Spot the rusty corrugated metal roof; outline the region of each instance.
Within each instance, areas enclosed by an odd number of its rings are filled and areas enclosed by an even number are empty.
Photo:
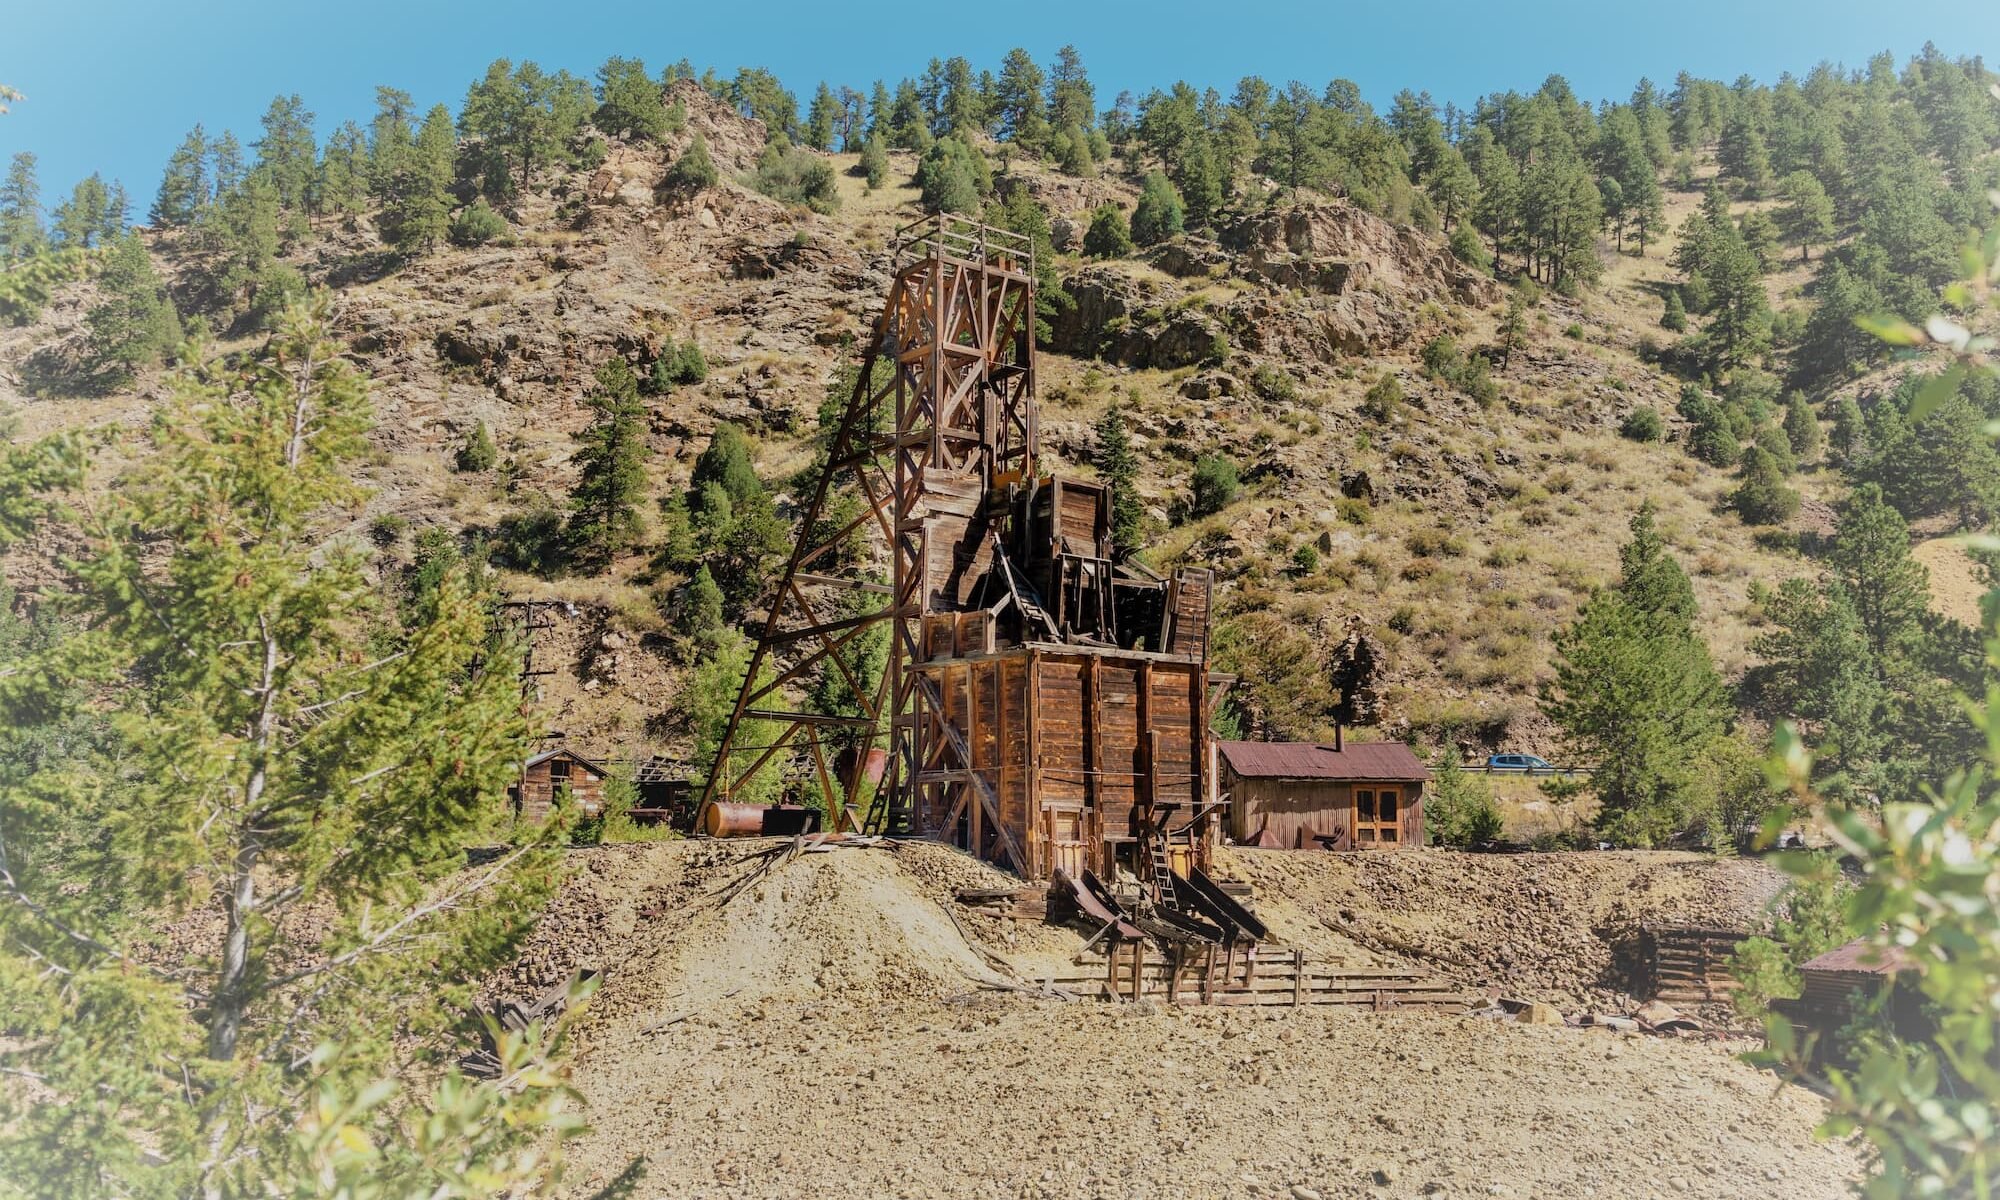
[[[1801,965],[1801,971],[1829,972],[1848,972],[1887,975],[1896,973],[1913,965],[1908,956],[1897,947],[1874,947],[1864,936],[1809,960]]]
[[[1422,781],[1430,779],[1429,769],[1401,742],[1346,742],[1338,752],[1329,744],[1221,741],[1218,748],[1232,770],[1240,777]]]

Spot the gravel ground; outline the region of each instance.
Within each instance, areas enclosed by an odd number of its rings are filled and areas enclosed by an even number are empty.
[[[1573,1028],[1502,1025],[1444,1013],[1255,1012],[1036,1000],[979,987],[1000,976],[978,944],[1028,972],[1075,949],[1079,933],[948,912],[955,887],[995,885],[1006,878],[941,846],[843,850],[799,859],[721,907],[717,894],[750,867],[755,844],[671,843],[589,851],[507,987],[538,983],[587,962],[607,968],[606,984],[583,1021],[573,1075],[595,1128],[572,1148],[571,1194],[587,1195],[638,1157],[648,1164],[638,1197],[987,1197],[1312,1196],[1735,1197],[1812,1200],[1840,1195],[1860,1164],[1852,1148],[1813,1139],[1820,1101],[1738,1061],[1749,1042],[1652,1038]],[[1249,866],[1268,911],[1300,924],[1329,896],[1350,894],[1349,870],[1415,872],[1327,854]],[[1670,870],[1677,884],[1630,885],[1660,865],[1585,855],[1630,908],[1636,895],[1713,895],[1700,871]],[[1575,880],[1542,890],[1592,909],[1590,887]],[[1491,903],[1481,882],[1462,903]],[[1297,875],[1282,889],[1263,876]]]

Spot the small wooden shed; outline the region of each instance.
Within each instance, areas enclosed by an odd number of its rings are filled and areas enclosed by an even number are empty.
[[[519,781],[508,790],[518,818],[533,821],[545,820],[557,794],[566,786],[580,810],[594,816],[602,808],[605,768],[564,746],[536,754],[524,763]]]
[[[1279,848],[1392,849],[1423,844],[1422,794],[1431,772],[1405,745],[1396,742],[1352,743],[1337,740],[1334,744],[1221,741],[1220,789],[1229,796],[1229,829],[1237,844]]]
[[[1771,1009],[1791,1023],[1797,1036],[1820,1035],[1813,1048],[1814,1060],[1823,1060],[1834,1050],[1832,1037],[1879,1000],[1882,1006],[1877,1016],[1890,1029],[1907,1040],[1923,1040],[1935,1032],[1929,1026],[1913,972],[1906,976],[1914,964],[1907,954],[1896,947],[1878,948],[1863,936],[1809,960],[1799,966],[1802,986],[1800,998],[1772,1000]]]

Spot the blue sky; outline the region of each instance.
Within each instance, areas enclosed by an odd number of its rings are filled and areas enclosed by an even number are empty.
[[[2000,61],[2000,2],[1981,0],[1686,0],[1671,4],[1516,0],[1287,3],[1240,0],[972,5],[779,0],[647,4],[606,0],[443,2],[419,0],[0,0],[0,79],[28,96],[0,121],[0,158],[28,149],[40,158],[45,201],[51,204],[92,169],[124,181],[142,218],[168,153],[195,122],[254,141],[259,117],[274,93],[299,92],[325,133],[344,119],[366,120],[377,83],[403,87],[424,106],[461,101],[466,85],[495,57],[529,58],[587,76],[609,55],[640,56],[654,69],[682,57],[729,72],[741,65],[767,65],[804,97],[820,79],[857,86],[919,73],[928,57],[960,54],[991,68],[1011,45],[1024,45],[1044,64],[1065,41],[1078,46],[1105,105],[1123,87],[1140,93],[1180,78],[1225,91],[1245,73],[1322,85],[1338,75],[1354,79],[1379,111],[1405,85],[1462,103],[1488,91],[1532,88],[1557,71],[1585,98],[1624,97],[1641,74],[1667,86],[1680,68],[1722,79],[1803,71],[1822,58],[1859,67],[1871,53],[1888,48],[1901,61],[1931,39],[1952,56],[1981,53]],[[981,13],[976,28],[952,29],[954,13]]]

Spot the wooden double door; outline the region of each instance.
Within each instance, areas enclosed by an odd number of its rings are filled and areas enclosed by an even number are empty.
[[[1395,786],[1369,785],[1354,788],[1354,845],[1358,849],[1399,845],[1401,841],[1404,789]]]

